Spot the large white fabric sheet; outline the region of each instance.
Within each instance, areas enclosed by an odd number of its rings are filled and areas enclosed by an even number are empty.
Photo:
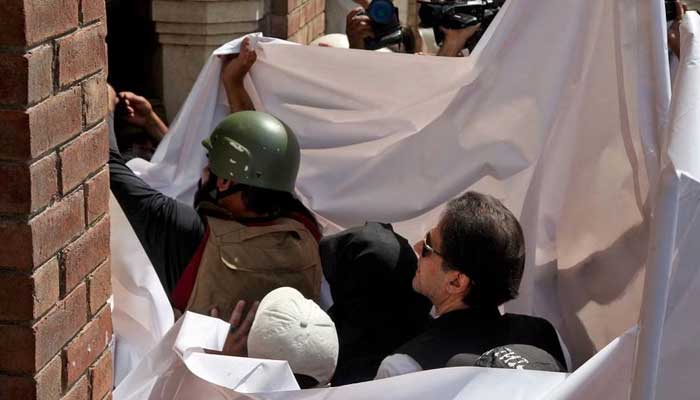
[[[675,237],[680,241],[665,243],[674,255],[674,268],[668,282],[677,291],[646,285],[644,316],[653,315],[651,298],[668,300],[662,322],[642,318],[637,361],[658,353],[635,367],[636,330],[622,336],[565,380],[534,379],[532,388],[544,398],[587,398],[581,388],[604,384],[616,398],[626,398],[634,372],[635,388],[654,380],[646,393],[674,393],[673,386],[689,387],[693,375],[677,373],[697,363],[700,353],[692,339],[665,334],[671,326],[693,334],[699,325],[683,317],[698,303],[697,251],[690,248],[698,229],[696,192],[698,123],[683,111],[697,103],[690,88],[698,86],[693,55],[682,59],[675,90],[686,90],[684,99],[674,102],[675,128],[663,134],[669,106],[668,70],[663,44],[664,27],[661,2],[649,0],[540,0],[508,2],[473,55],[463,60],[260,43],[249,86],[259,109],[265,109],[288,123],[299,135],[303,149],[298,192],[332,230],[372,220],[394,222],[398,230],[410,238],[418,238],[437,220],[444,202],[470,188],[499,196],[520,217],[527,238],[528,262],[521,297],[506,309],[545,316],[557,325],[578,366],[639,320],[650,228],[659,224],[650,211],[667,203],[654,204],[658,190],[679,190],[678,203],[665,218],[685,217]],[[181,200],[189,202],[205,157],[199,143],[226,113],[227,106],[217,78],[221,62],[212,55],[152,164],[137,161],[131,164],[150,184]],[[459,385],[449,399],[477,393],[496,372],[468,372],[457,381],[449,381],[458,372],[425,372],[431,379],[379,382],[326,391],[318,395],[350,398],[361,393],[377,398],[389,388],[433,388],[430,382]],[[663,165],[676,178],[679,168],[686,172],[677,184],[656,187]],[[304,391],[276,395],[266,398],[311,398]],[[115,331],[127,337],[131,333],[115,322]],[[470,382],[483,382],[460,394],[460,388]],[[520,386],[520,381],[507,379],[514,387],[501,383],[508,391]],[[128,270],[145,267],[133,262],[123,264]],[[120,398],[137,398],[120,389]],[[214,387],[202,380],[194,387]],[[663,351],[647,354],[652,345]],[[115,309],[123,307],[115,295]],[[122,254],[113,248],[113,259]],[[689,46],[685,30],[684,50]],[[667,240],[653,233],[654,240]],[[225,51],[235,51],[235,42]],[[660,375],[657,366],[667,366]]]

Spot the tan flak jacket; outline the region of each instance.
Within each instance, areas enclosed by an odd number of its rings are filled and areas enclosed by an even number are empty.
[[[235,221],[208,217],[210,233],[197,274],[196,281],[187,306],[188,310],[208,315],[212,307],[217,306],[223,319],[228,319],[238,300],[245,300],[249,305],[251,301],[259,300],[272,290],[279,287],[290,286],[300,291],[306,297],[319,302],[322,272],[317,242],[303,224],[292,219],[284,218],[277,219],[273,225],[263,226],[247,226]]]

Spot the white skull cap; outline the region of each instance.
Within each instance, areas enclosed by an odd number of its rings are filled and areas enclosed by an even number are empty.
[[[321,386],[330,381],[336,368],[339,350],[338,336],[333,321],[314,301],[307,299],[297,290],[289,287],[282,287],[269,292],[261,301],[248,337],[248,357],[268,359],[286,360],[295,374],[307,375],[317,380]]]
[[[340,48],[349,48],[349,42],[347,37],[345,34],[335,33],[327,34],[317,38],[312,41],[308,46],[317,46],[324,45],[329,47]]]

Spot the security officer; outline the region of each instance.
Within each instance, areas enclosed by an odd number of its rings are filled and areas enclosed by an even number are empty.
[[[313,217],[292,194],[299,165],[300,153],[298,142],[292,131],[273,116],[258,111],[242,111],[230,115],[222,121],[203,144],[209,152],[209,165],[202,178],[195,202],[196,209],[166,196],[146,184],[127,167],[115,146],[110,147],[110,172],[111,188],[136,233],[176,308],[208,314],[211,308],[218,307],[221,316],[230,315],[238,300],[255,301],[277,287],[290,286],[299,290],[304,296],[318,300],[320,292],[321,272],[317,240],[318,228]]]

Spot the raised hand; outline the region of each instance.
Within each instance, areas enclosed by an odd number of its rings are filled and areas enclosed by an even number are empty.
[[[445,36],[443,43],[437,54],[439,56],[444,56],[453,57],[458,56],[464,47],[468,39],[478,31],[481,25],[478,24],[473,26],[461,29],[451,29],[440,27]]]
[[[365,39],[375,36],[370,23],[370,18],[364,13],[370,2],[369,0],[353,0],[360,6],[351,10],[346,17],[346,34],[348,38],[350,48],[359,49],[365,49]]]
[[[118,100],[125,110],[125,119],[128,123],[145,129],[154,139],[159,140],[167,133],[168,129],[167,127],[153,110],[149,101],[143,97],[128,91],[123,91],[118,94]]]
[[[221,74],[221,78],[224,86],[229,86],[242,87],[245,76],[249,72],[256,60],[257,56],[248,37],[246,37],[242,42],[239,54],[221,56],[223,63]]]
[[[231,356],[247,357],[247,341],[249,333],[259,305],[258,301],[254,302],[246,314],[243,320],[243,313],[246,302],[240,299],[236,305],[229,320],[230,326],[228,334],[222,350],[219,354]],[[217,308],[213,308],[210,312],[211,317],[219,318],[219,312]]]

